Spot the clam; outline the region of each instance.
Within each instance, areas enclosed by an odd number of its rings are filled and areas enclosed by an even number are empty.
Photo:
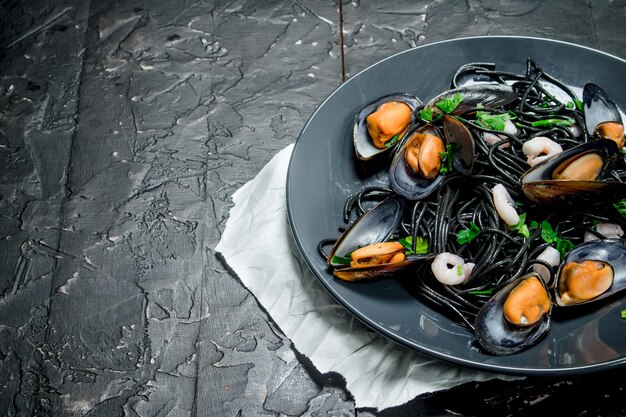
[[[583,103],[585,114],[585,123],[589,134],[599,138],[614,140],[620,149],[624,146],[624,128],[620,112],[616,105],[602,88],[592,83],[589,83],[584,86],[583,93]]]
[[[353,131],[353,141],[357,158],[361,160],[368,160],[392,148],[415,121],[414,111],[422,103],[415,97],[407,94],[399,93],[386,96],[364,107],[356,116]]]
[[[606,298],[626,289],[626,242],[621,239],[601,239],[587,242],[577,246],[569,252],[558,272],[555,290],[555,303],[560,306],[567,306],[583,304]]]
[[[405,247],[399,243],[387,241],[397,229],[402,217],[405,204],[404,199],[398,195],[382,201],[360,216],[339,238],[329,253],[328,258],[328,263],[333,269],[334,276],[347,281],[356,281],[381,277],[392,275],[428,257],[424,255],[405,255]]]
[[[618,149],[614,141],[606,139],[599,139],[582,144],[558,154],[552,158],[537,165],[524,173],[520,179],[521,186],[524,193],[533,202],[541,204],[554,204],[561,203],[574,204],[582,202],[593,204],[606,202],[608,197],[615,200],[626,196],[626,183],[602,180],[602,176],[605,169],[616,157]]]
[[[500,290],[489,300],[481,308],[476,318],[475,325],[475,333],[478,341],[483,348],[489,352],[498,355],[506,355],[515,353],[533,346],[547,333],[550,327],[551,304],[550,295],[545,283],[537,273],[532,272],[515,280]]]

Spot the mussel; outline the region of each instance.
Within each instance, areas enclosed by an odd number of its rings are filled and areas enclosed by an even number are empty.
[[[517,95],[513,90],[511,86],[504,84],[473,84],[449,90],[437,96],[428,102],[425,107],[432,113],[433,120],[441,114],[446,113],[453,115],[459,115],[469,110],[475,109],[480,106],[484,109],[494,108],[508,104],[515,100]],[[456,96],[461,99],[454,109],[448,112],[443,104]]]
[[[394,196],[380,202],[362,215],[352,223],[339,238],[328,255],[328,263],[333,270],[333,274],[338,278],[348,281],[356,281],[377,278],[391,275],[414,264],[423,259],[427,259],[428,255],[406,255],[404,246],[397,242],[387,242],[397,228],[402,218],[405,203],[403,198],[399,196]]]
[[[569,306],[583,304],[606,298],[626,289],[626,242],[621,239],[602,239],[587,242],[577,246],[570,251],[558,271],[555,289],[555,303],[559,306]]]
[[[474,157],[474,140],[470,131],[456,118],[447,115],[443,117],[443,134],[432,124],[423,125],[409,131],[398,148],[390,165],[389,173],[390,183],[393,190],[408,199],[413,200],[423,199],[432,193],[445,177],[440,173],[444,154],[447,154],[446,158],[453,158],[452,168],[464,175],[471,173]]]
[[[585,123],[589,134],[599,138],[614,140],[620,149],[624,146],[624,128],[620,112],[616,105],[602,88],[592,83],[589,83],[584,86],[583,93],[583,103],[585,114]]]
[[[552,304],[549,291],[545,283],[537,273],[533,272],[518,278],[500,290],[482,306],[475,320],[475,334],[480,345],[489,352],[498,355],[507,355],[515,353],[530,347],[537,343],[549,330]]]
[[[407,130],[415,121],[414,111],[421,103],[416,97],[402,93],[386,96],[364,107],[356,116],[353,131],[353,142],[357,158],[364,161],[372,158],[394,147]]]
[[[606,203],[608,197],[614,200],[626,197],[626,184],[618,181],[605,181],[602,176],[606,167],[616,158],[618,151],[617,146],[614,141],[606,139],[597,139],[577,146],[554,156],[554,157],[535,166],[522,175],[520,179],[521,187],[525,195],[534,202],[540,204],[556,204],[560,203],[575,204],[582,202],[592,204]]]

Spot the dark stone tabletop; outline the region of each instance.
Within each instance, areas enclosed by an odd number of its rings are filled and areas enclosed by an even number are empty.
[[[514,1],[490,0],[395,2],[343,1],[343,38],[340,42],[337,1],[151,1],[11,0],[0,2],[0,416],[361,416],[517,415],[626,415],[623,370],[566,378],[528,378],[521,381],[472,383],[415,398],[407,404],[384,410],[358,409],[339,374],[321,374],[294,348],[241,283],[216,256],[215,249],[229,213],[232,193],[252,178],[280,150],[294,141],[313,110],[346,78],[396,52],[440,40],[477,35],[525,35],[569,41],[626,58],[626,2],[622,0]]]

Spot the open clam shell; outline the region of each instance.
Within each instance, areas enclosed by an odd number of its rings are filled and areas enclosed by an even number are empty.
[[[552,158],[535,166],[522,175],[520,182],[524,194],[532,201],[539,204],[574,204],[581,203],[596,204],[605,203],[608,197],[613,200],[626,197],[626,184],[615,181],[602,181],[602,174],[607,165],[613,161],[617,154],[617,145],[613,141],[606,139],[599,139],[582,144],[558,154]],[[596,179],[558,179],[556,174],[575,161],[587,155],[596,155],[603,161]]]
[[[415,109],[421,105],[420,100],[416,97],[403,93],[398,93],[383,97],[376,101],[367,105],[356,115],[353,131],[353,141],[356,155],[359,160],[366,161],[394,147],[394,145],[382,149],[375,146],[368,131],[367,124],[367,117],[378,109],[382,104],[394,101],[401,102],[407,104],[411,110],[410,121],[408,125],[409,127],[415,123],[415,118],[414,113]]]
[[[508,322],[504,315],[504,304],[513,290],[525,280],[536,279],[542,286],[549,299],[549,292],[540,276],[533,272],[515,280],[511,283],[504,287],[482,306],[475,320],[475,333],[478,341],[485,350],[496,355],[509,355],[526,349],[534,345],[549,331],[551,320],[551,310],[544,314],[538,322],[530,326],[516,326]]]
[[[444,176],[440,174],[431,179],[422,176],[409,167],[405,160],[405,153],[407,146],[410,146],[411,139],[416,134],[433,135],[442,138],[440,133],[431,123],[417,128],[410,130],[402,141],[402,145],[397,151],[390,165],[389,171],[389,175],[391,187],[395,192],[410,200],[418,200],[426,197],[432,193],[443,180]]]
[[[557,280],[554,290],[554,299],[556,304],[562,307],[589,303],[609,297],[626,289],[626,242],[622,239],[601,239],[587,242],[577,246],[569,252],[557,273]],[[588,299],[578,296],[584,289],[575,289],[579,284],[573,283],[576,274],[568,273],[569,265],[584,265],[587,260],[593,263],[592,273],[585,272],[585,276],[579,281],[591,286],[592,285],[599,289],[602,285],[609,286],[604,291],[594,297]],[[606,273],[606,278],[598,277],[598,280],[611,279],[604,283],[592,282],[596,271],[601,273],[603,269]]]

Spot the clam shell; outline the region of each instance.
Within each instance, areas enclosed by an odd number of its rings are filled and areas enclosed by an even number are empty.
[[[489,352],[498,355],[509,355],[526,349],[534,345],[549,331],[551,320],[551,311],[544,316],[542,320],[533,326],[527,327],[514,327],[507,322],[503,314],[503,305],[510,292],[521,281],[530,277],[536,277],[545,286],[544,282],[538,274],[533,272],[515,280],[511,283],[504,287],[482,306],[475,320],[475,333],[478,341],[483,348]]]
[[[415,109],[421,105],[420,100],[416,97],[403,93],[398,93],[383,97],[367,105],[356,115],[353,130],[353,141],[356,155],[359,160],[366,161],[393,148],[395,145],[389,147],[384,149],[377,148],[373,143],[368,132],[366,124],[367,117],[377,109],[381,105],[387,102],[394,101],[399,101],[407,104],[412,109],[411,119],[409,126],[415,123],[415,118],[414,113]]]
[[[561,265],[557,273],[557,283],[554,289],[554,300],[557,305],[563,307],[586,304],[610,297],[626,289],[626,241],[622,239],[602,239],[587,242],[573,248],[568,254]],[[560,292],[563,266],[571,262],[581,262],[585,260],[589,260],[602,261],[610,264],[613,269],[614,274],[612,286],[606,291],[593,299],[575,304],[563,304]]]

